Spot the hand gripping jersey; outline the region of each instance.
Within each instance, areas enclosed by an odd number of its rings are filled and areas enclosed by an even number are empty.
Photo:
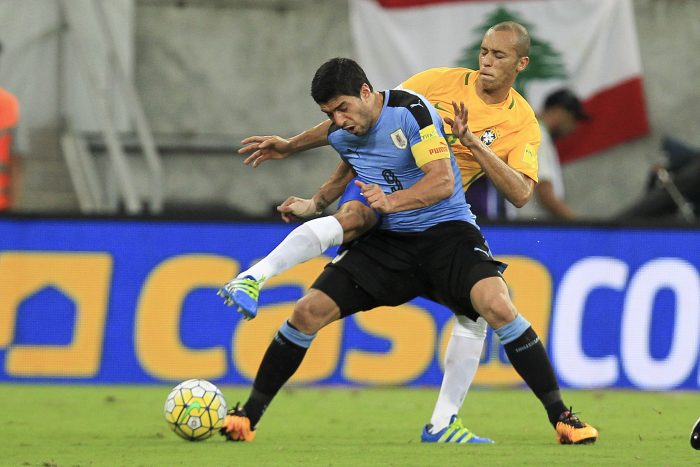
[[[534,112],[525,99],[513,88],[504,102],[492,105],[484,103],[476,92],[476,82],[479,72],[465,68],[434,68],[418,73],[405,81],[398,87],[414,91],[425,96],[437,110],[441,117],[448,116],[454,120],[452,101],[463,101],[468,111],[468,125],[472,133],[481,139],[494,153],[511,167],[536,181],[538,168],[537,153],[540,142],[540,131]],[[462,174],[464,191],[475,180],[484,174],[481,167],[468,149],[451,133],[446,133],[446,137],[451,146]]]
[[[456,220],[469,222],[476,226],[475,218],[466,204],[461,188],[461,176],[454,157],[445,139],[442,121],[435,109],[424,98],[413,93],[399,90],[383,91],[384,103],[379,118],[366,134],[358,136],[348,132],[335,125],[330,126],[327,140],[363,182],[377,184],[386,193],[410,188],[425,175],[419,167],[433,160],[450,158],[454,177],[454,188],[451,196],[431,206],[417,209],[383,215],[380,228],[400,232],[417,232],[425,230],[439,223]]]

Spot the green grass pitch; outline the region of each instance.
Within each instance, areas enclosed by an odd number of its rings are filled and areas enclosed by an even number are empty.
[[[472,389],[461,414],[466,425],[482,436],[495,438],[496,445],[442,445],[420,444],[420,429],[428,419],[438,390],[432,388],[382,388],[358,389],[336,388],[294,388],[281,391],[262,420],[254,443],[230,443],[217,435],[203,442],[184,442],[168,429],[163,417],[163,403],[171,387],[160,386],[113,386],[2,384],[0,390],[5,405],[0,422],[0,465],[17,466],[406,466],[545,466],[568,465],[617,466],[667,466],[700,465],[700,453],[689,446],[689,432],[700,413],[700,393],[648,393],[625,391],[564,391],[565,398],[584,419],[600,429],[600,440],[591,446],[560,446],[555,443],[554,434],[538,401],[528,390]],[[220,387],[230,406],[247,397],[247,387]]]

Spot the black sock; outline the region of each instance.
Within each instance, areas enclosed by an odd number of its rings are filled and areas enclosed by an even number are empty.
[[[254,381],[252,390],[248,400],[243,407],[249,419],[252,427],[256,426],[267,407],[279,390],[296,371],[303,360],[307,349],[292,342],[278,332],[272,341],[263,358]]]
[[[559,417],[566,409],[561,397],[558,384],[544,346],[533,329],[529,327],[521,336],[504,346],[509,359],[512,365],[542,403],[546,409],[550,423],[555,426]]]

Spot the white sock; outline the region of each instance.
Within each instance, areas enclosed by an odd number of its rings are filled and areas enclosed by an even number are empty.
[[[448,426],[452,415],[458,414],[461,407],[475,376],[481,356],[486,333],[486,323],[481,317],[475,322],[463,316],[458,316],[445,354],[445,370],[439,395],[430,422],[433,426],[430,432],[435,433]]]
[[[309,221],[296,228],[275,248],[265,257],[247,270],[240,273],[237,277],[251,276],[258,280],[266,280],[291,268],[296,265],[318,256],[331,246],[341,245],[343,237],[343,230],[341,225],[335,217],[328,216]]]

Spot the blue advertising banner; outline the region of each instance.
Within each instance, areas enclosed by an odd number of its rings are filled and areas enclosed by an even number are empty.
[[[120,383],[172,383],[195,376],[226,384],[249,384],[273,334],[331,257],[319,257],[269,280],[261,293],[259,317],[246,323],[214,293],[225,282],[271,250],[294,226],[267,224],[179,221],[14,219],[0,219],[0,381]],[[505,274],[515,305],[531,322],[546,344],[562,386],[586,388],[619,387],[659,390],[700,388],[700,232],[691,230],[528,226],[489,226],[483,230],[495,255],[510,265]],[[451,311],[426,300],[419,298],[405,305],[358,314],[322,330],[292,382],[312,384],[345,384],[438,385],[442,377],[442,360],[452,327]],[[493,385],[522,384],[490,330],[475,383]]]

